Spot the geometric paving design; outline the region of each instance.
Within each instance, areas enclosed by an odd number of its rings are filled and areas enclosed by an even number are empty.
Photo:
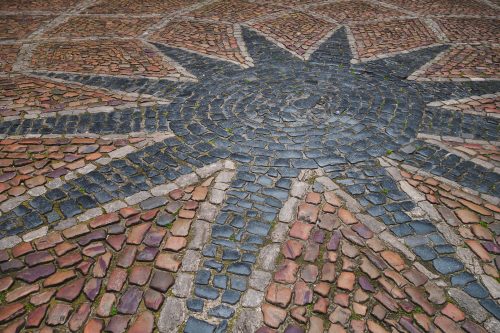
[[[21,39],[26,38],[30,34],[35,31],[43,24],[53,19],[53,16],[38,16],[16,15],[11,15],[7,16],[1,16],[0,29],[0,40],[5,39]]]
[[[13,65],[16,61],[18,53],[20,49],[20,45],[18,44],[3,44],[1,48],[0,49],[0,71],[3,72],[8,72],[12,71],[12,67]]]
[[[317,6],[318,7],[310,7],[311,10],[319,14],[325,15],[341,23],[345,23],[355,21],[362,21],[380,19],[400,16],[404,16],[405,14],[395,9],[388,8],[384,6],[375,4],[369,1],[359,0],[352,1],[345,1]]]
[[[80,16],[76,17],[71,17],[65,22],[52,29],[45,32],[44,37],[64,37],[68,38],[75,37],[117,36],[118,37],[137,37],[146,31],[149,26],[159,21],[159,18],[111,18],[95,17]]]
[[[498,267],[500,263],[500,249],[498,245],[498,220],[495,216],[499,211],[498,203],[482,198],[469,189],[461,187],[447,181],[438,179],[422,172],[409,172],[400,169],[396,174],[400,174],[400,186],[420,204],[434,220],[440,220],[437,226],[452,244],[461,247],[456,249],[457,255],[462,258],[468,272],[456,277],[452,283],[456,285],[462,284],[466,285],[465,291],[470,295],[481,299],[488,294],[487,288],[497,300],[500,296],[496,281],[499,277]],[[416,254],[426,261],[434,260],[438,253],[421,240],[412,240],[420,243],[416,244]],[[472,275],[480,276],[485,288],[472,280]],[[465,278],[462,282],[459,278]],[[442,251],[446,252],[445,246]],[[451,247],[447,247],[451,252]]]
[[[171,288],[176,291],[180,287],[175,283],[177,272],[187,272],[194,264],[193,250],[187,250],[188,238],[201,203],[208,199],[208,187],[214,181],[211,177],[197,187],[191,186],[181,189],[174,189],[165,196],[153,197],[143,201],[139,205],[123,207],[117,212],[100,215],[84,223],[72,226],[59,233],[52,233],[33,241],[19,243],[9,252],[2,250],[0,268],[3,276],[0,280],[0,289],[5,298],[1,307],[0,323],[8,323],[7,331],[15,327],[57,329],[67,327],[72,331],[98,332],[104,329],[108,331],[123,331],[128,327],[128,332],[150,332],[155,326],[155,315],[163,304],[165,293]]]
[[[486,12],[493,15],[498,15],[497,10],[492,9],[487,3],[479,0],[474,0],[465,2],[461,1],[445,0],[436,0],[438,1],[430,0],[419,1],[413,0],[387,0],[386,2],[400,7],[404,9],[411,10],[421,14],[434,15],[482,15]]]
[[[0,153],[2,157],[1,195],[0,203],[14,197],[18,197],[30,191],[34,192],[38,189],[42,189],[45,185],[51,188],[55,187],[54,181],[59,178],[78,171],[82,173],[90,171],[106,159],[118,156],[119,148],[123,150],[133,146],[142,147],[148,142],[148,138],[139,137],[115,139],[80,137],[65,138],[60,136],[50,138],[29,138],[25,139],[7,138],[0,141]]]
[[[482,115],[487,116],[498,117],[500,112],[500,98],[499,94],[493,94],[489,95],[486,95],[470,97],[462,99],[456,100],[451,100],[440,102],[435,102],[428,104],[431,106],[435,106],[450,110],[454,110],[466,113]]]
[[[5,11],[43,11],[60,12],[70,8],[76,4],[79,0],[49,0],[45,1],[33,0],[4,0],[0,5],[0,10]]]
[[[357,52],[359,58],[375,58],[382,54],[389,54],[428,46],[437,43],[438,40],[433,31],[428,27],[419,19],[400,19],[373,23],[361,23],[350,26]]]
[[[128,96],[118,94],[114,94],[104,90],[95,89],[75,84],[66,84],[49,80],[28,76],[11,76],[9,77],[0,77],[0,86],[2,89],[0,92],[0,116],[7,117],[28,115],[33,116],[69,110],[74,112],[78,109],[89,109],[101,107],[111,107],[129,103],[136,102],[137,96]],[[144,97],[143,102],[152,100]]]
[[[450,41],[462,43],[467,42],[479,42],[500,43],[500,34],[497,28],[499,27],[500,21],[496,19],[490,19],[486,18],[484,19],[462,18],[440,18],[435,19],[446,36]]]
[[[185,49],[220,58],[244,65],[248,60],[239,44],[238,39],[241,39],[241,31],[238,37],[235,36],[237,27],[227,23],[209,22],[183,21],[176,20],[169,23],[160,30],[149,37],[148,40],[176,47],[182,47]]]
[[[290,331],[298,324],[309,322],[309,331],[320,332],[325,331],[325,322],[331,321],[329,332],[363,331],[378,332],[390,331],[392,327],[400,331],[441,330],[445,332],[460,331],[460,326],[467,330],[481,328],[469,318],[467,314],[453,303],[448,301],[441,281],[420,266],[412,266],[413,257],[408,258],[372,232],[373,224],[367,225],[346,208],[346,203],[333,191],[319,193],[310,191],[306,194],[304,200],[298,204],[297,220],[293,222],[281,246],[281,261],[277,263],[272,280],[265,290],[266,303],[262,306],[264,323],[272,328],[285,327]]]
[[[265,14],[271,14],[280,10],[280,8],[271,4],[262,4],[254,3],[242,0],[231,0],[227,1],[217,1],[192,11],[186,15],[202,19],[209,19],[217,21],[222,21],[238,23],[252,19]]]
[[[4,0],[0,6],[0,106],[0,332],[26,331],[239,333],[264,332],[497,332],[500,324],[499,243],[500,224],[499,81],[498,39],[499,1],[486,0],[343,0],[339,1],[99,0]]]
[[[159,0],[147,0],[138,2],[131,0],[104,0],[100,1],[97,1],[86,9],[85,12],[99,14],[113,14],[118,13],[137,14],[141,13],[154,14],[162,14],[178,10],[187,7],[196,3],[198,1],[192,0],[169,0],[165,1]]]
[[[500,159],[499,150],[500,144],[497,142],[491,142],[478,140],[470,141],[465,141],[464,139],[457,137],[447,137],[443,138],[430,136],[426,141],[430,143],[438,145],[444,149],[454,153],[454,154],[472,162],[480,165],[486,169],[494,169],[496,172],[500,171]],[[425,135],[420,138],[426,139]]]
[[[332,31],[339,26],[318,18],[299,12],[292,12],[268,20],[255,22],[251,26],[256,30],[271,38],[288,50],[302,58],[307,59],[317,47],[320,41],[331,35]]]
[[[452,46],[438,56],[431,62],[427,64],[412,75],[424,78],[422,79],[431,78],[456,79],[491,79],[498,80],[500,77],[500,64],[498,61],[498,57],[500,49],[497,45],[461,45]]]
[[[50,42],[39,44],[33,53],[29,65],[31,69],[36,70],[81,73],[89,73],[111,75],[128,75],[132,76],[181,78],[182,74],[152,47],[147,45],[140,41],[128,40],[124,41],[118,40],[105,40],[101,41]]]

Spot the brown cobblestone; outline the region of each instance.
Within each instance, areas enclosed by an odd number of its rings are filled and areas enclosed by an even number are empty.
[[[152,17],[146,18],[133,18],[129,17],[125,18],[108,18],[98,17],[76,16],[70,18],[65,22],[50,30],[45,33],[45,37],[99,37],[103,36],[110,37],[138,37],[145,32],[148,27],[158,22],[159,18]]]
[[[165,61],[158,51],[142,42],[134,40],[100,40],[98,41],[45,42],[39,45],[35,50],[31,59],[30,68],[37,70],[59,71],[73,73],[91,73],[96,74],[156,77],[174,76],[179,75],[177,69]],[[70,57],[72,61],[67,61]]]
[[[273,38],[287,49],[302,57],[331,31],[337,27],[337,25],[316,17],[300,12],[293,12],[291,13],[286,13],[278,17],[254,23],[251,26],[265,35]]]
[[[394,20],[372,23],[367,23],[353,24],[350,28],[354,38],[358,56],[361,58],[368,58],[412,49],[427,46],[438,42],[437,38],[430,28],[418,19],[398,19]]]

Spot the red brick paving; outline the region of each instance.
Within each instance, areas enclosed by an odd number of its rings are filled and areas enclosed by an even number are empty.
[[[325,15],[341,23],[345,23],[355,21],[363,21],[377,19],[381,19],[402,16],[406,16],[403,12],[380,5],[377,5],[372,2],[360,0],[356,0],[352,1],[344,1],[311,7],[311,10],[319,14]]]
[[[270,3],[262,4],[258,4],[250,1],[236,0],[225,0],[223,1],[217,1],[190,12],[186,15],[197,18],[210,19],[220,21],[227,21],[237,23],[246,21],[266,14],[270,14],[279,11],[281,8]]]
[[[439,42],[434,32],[424,23],[418,19],[394,19],[394,20],[372,23],[363,23],[351,25],[351,31],[353,35],[359,58],[369,58],[378,56],[412,49],[431,45]]]
[[[87,8],[85,12],[97,14],[114,14],[118,13],[141,14],[161,14],[170,13],[190,6],[198,2],[197,0],[145,0],[141,1],[129,0],[102,0]]]
[[[445,52],[438,58],[434,61],[421,73],[417,76],[428,78],[446,78],[451,79],[455,78],[459,79],[470,78],[498,79],[500,76],[500,61],[499,57],[500,51],[500,47],[496,46],[482,45],[455,45]]]
[[[0,11],[43,11],[58,12],[63,11],[72,7],[80,1],[78,0],[2,0],[0,3]]]
[[[272,38],[283,45],[287,49],[301,56],[303,56],[331,31],[337,27],[337,25],[316,17],[300,12],[293,12],[284,14],[268,20],[259,21],[250,25],[255,29]]]
[[[498,15],[498,10],[495,10],[490,6],[479,0],[385,0],[383,1],[415,12],[421,14],[436,15],[440,14],[447,15],[484,15],[484,13],[488,13],[490,15]]]
[[[69,20],[54,28],[45,32],[44,36],[48,38],[55,37],[97,37],[106,36],[129,37],[137,37],[144,33],[148,27],[154,24],[160,20],[160,18],[112,18],[100,17],[77,16],[69,18]]]
[[[464,43],[485,42],[496,43],[500,43],[500,20],[491,18],[460,18],[450,17],[448,18],[437,18],[435,19],[438,23],[441,29],[450,41]]]
[[[53,19],[55,16],[48,16],[12,15],[6,16],[0,16],[0,39],[20,39],[28,37],[32,33],[38,29],[41,25]]]
[[[19,76],[0,77],[0,116],[18,116],[28,114],[34,114],[67,110],[85,109],[93,107],[104,106],[115,106],[131,102],[136,101],[136,97],[128,98],[122,95],[114,94],[102,89],[97,89],[75,84],[67,84],[35,77],[25,76]]]
[[[0,71],[3,72],[10,72],[12,71],[12,67],[16,61],[18,53],[20,49],[21,45],[17,44],[3,44],[0,48]]]
[[[41,70],[78,73],[87,73],[113,75],[142,76],[151,77],[180,76],[176,68],[164,60],[162,55],[152,47],[140,41],[134,40],[90,40],[86,41],[48,42],[39,44],[31,57],[30,68],[34,70]]]
[[[446,105],[442,105],[443,108],[459,111],[475,113],[490,115],[496,115],[500,114],[500,96],[490,96],[492,97],[479,96],[473,99],[468,98],[463,100],[449,101]]]
[[[153,34],[148,38],[152,41],[163,43],[176,47],[180,47],[198,52],[204,54],[211,55],[243,64],[246,63],[245,57],[242,53],[235,37],[235,28],[232,24],[215,22],[203,22],[183,20],[174,20],[161,29]]]

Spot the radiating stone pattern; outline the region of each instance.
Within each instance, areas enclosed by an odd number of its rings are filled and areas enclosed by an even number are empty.
[[[499,182],[498,157],[498,10],[491,1],[409,0],[286,1],[102,0],[68,1],[1,1],[0,58],[0,331],[165,332],[392,332],[495,332],[500,321],[498,261]]]

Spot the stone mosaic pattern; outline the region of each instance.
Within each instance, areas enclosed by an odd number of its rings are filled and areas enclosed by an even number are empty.
[[[232,24],[215,22],[202,22],[186,20],[185,21],[175,20],[170,22],[160,30],[150,36],[149,40],[175,47],[179,47],[188,50],[197,52],[206,55],[213,56],[234,62],[242,65],[251,64],[251,59],[246,53],[245,47],[239,44],[238,39],[241,39],[241,30]]]
[[[2,47],[0,51],[0,71],[3,72],[10,72],[12,71],[12,67],[15,62],[17,58],[18,53],[20,49],[20,45],[18,44],[3,44]]]
[[[341,23],[355,22],[359,21],[363,22],[369,20],[377,20],[401,16],[405,16],[405,13],[396,9],[389,8],[369,1],[359,0],[353,1],[344,1],[316,6],[309,9],[319,14],[325,15]]]
[[[5,16],[0,16],[0,40],[7,39],[22,39],[28,37],[32,33],[38,29],[43,24],[53,19],[53,16],[39,16],[17,15],[7,15]]]
[[[497,80],[500,76],[500,66],[498,61],[499,47],[495,45],[456,45],[441,54],[428,64],[411,75],[423,79],[455,79],[459,80],[476,79],[493,79]]]
[[[417,1],[419,0],[386,0],[385,2],[416,12],[420,14],[435,15],[439,14],[442,15],[481,15],[486,12],[489,16],[492,12],[492,7],[480,0],[474,0],[467,2],[448,0],[439,0],[435,1],[431,0]],[[493,11],[494,15],[498,12]]]
[[[26,194],[37,195],[44,194],[47,189],[59,188],[61,179],[67,178],[76,172],[82,174],[92,171],[99,165],[110,159],[118,157],[125,152],[129,153],[138,147],[143,147],[153,140],[144,135],[135,137],[116,139],[84,137],[72,137],[28,138],[23,139],[10,137],[0,141],[0,154],[2,161],[0,169],[2,173],[0,180],[1,190],[0,203]],[[0,208],[4,213],[7,209],[6,202]]]
[[[431,45],[439,42],[434,32],[421,21],[418,19],[404,19],[400,20],[393,20],[385,22],[369,23],[362,23],[354,25],[350,27],[354,40],[356,50],[359,58],[376,58],[383,54],[391,54],[405,50],[409,50]]]
[[[0,54],[0,331],[165,332],[404,332],[496,332],[500,324],[498,238],[500,192],[498,95],[498,0],[461,1],[361,0],[324,1],[112,0],[44,1],[1,1],[0,16],[17,19],[3,24]],[[17,17],[48,18],[42,23],[18,24]]]
[[[319,42],[326,37],[331,35],[331,32],[338,27],[337,25],[316,17],[299,12],[292,12],[267,20],[255,22],[251,25],[254,29],[273,39],[286,49],[303,58],[308,58],[312,51],[316,49]]]
[[[280,10],[281,8],[270,3],[265,4],[261,4],[249,1],[241,0],[230,0],[228,1],[216,1],[188,13],[188,15],[196,18],[239,23],[267,14],[271,14]]]
[[[500,22],[498,19],[490,18],[479,19],[469,18],[439,18],[435,20],[438,22],[439,26],[449,40],[453,42],[466,43],[482,42],[495,43],[499,43],[500,39],[500,35],[497,28],[500,26]]]
[[[0,10],[3,11],[43,11],[60,12],[69,9],[78,3],[78,0],[49,0],[45,1],[35,0],[5,0],[0,5]]]
[[[38,45],[31,57],[29,67],[33,70],[58,71],[64,72],[100,74],[118,76],[168,77],[181,78],[181,73],[172,65],[156,50],[151,46],[139,41],[127,40],[105,40],[101,41],[49,42]]]
[[[500,112],[500,98],[499,94],[490,94],[492,95],[475,96],[467,98],[456,100],[450,100],[446,101],[429,103],[430,107],[431,106],[441,107],[445,109],[458,111],[466,113],[475,114],[486,116],[497,117]]]
[[[48,38],[55,37],[63,37],[67,38],[76,37],[115,37],[137,37],[146,31],[148,27],[159,21],[159,18],[154,17],[146,18],[110,18],[102,17],[80,16],[75,16],[70,18],[65,22],[52,29],[45,32],[44,36]]]
[[[0,286],[4,298],[1,308],[0,322],[6,331],[21,327],[44,330],[68,328],[72,331],[98,332],[104,329],[108,331],[151,332],[158,326],[156,313],[161,309],[166,294],[171,288],[176,294],[178,289],[187,287],[178,284],[178,279],[197,268],[197,252],[190,250],[193,241],[188,242],[195,225],[201,222],[195,219],[200,213],[200,208],[207,199],[209,186],[214,185],[214,177],[210,177],[197,186],[189,186],[183,189],[173,189],[164,196],[151,197],[133,206],[124,207],[116,212],[99,215],[89,221],[77,224],[58,232],[53,232],[35,240],[21,242],[8,251],[2,249],[0,267],[2,274]]]
[[[112,1],[103,0],[89,6],[85,12],[97,14],[113,14],[117,13],[124,14],[139,14],[143,13],[152,14],[163,14],[179,10],[194,4],[198,1],[194,0],[169,0],[165,1],[159,0],[147,0],[139,2],[131,0],[110,0]]]
[[[106,107],[110,107],[130,105],[139,105],[142,103],[151,102],[152,99],[147,97],[138,98],[138,96],[115,93],[100,89],[93,89],[89,87],[76,84],[57,82],[36,77],[28,76],[11,76],[9,77],[0,77],[0,116],[11,118],[28,115],[31,117],[52,115],[57,112],[68,111],[75,113],[79,110],[82,112],[89,110],[100,111],[104,111]]]
[[[480,329],[478,324],[470,320],[464,311],[446,299],[443,283],[421,266],[412,264],[413,258],[407,258],[392,246],[396,245],[381,239],[371,230],[377,225],[366,216],[354,214],[346,207],[346,203],[340,196],[347,198],[345,192],[338,190],[321,193],[310,191],[297,205],[297,220],[285,227],[288,231],[281,240],[279,261],[265,293],[265,302],[262,308],[264,324],[272,328],[287,327],[286,331],[301,331],[301,325],[308,325],[308,332],[365,332],[388,332],[392,329],[399,331],[430,331],[438,329],[448,332],[473,329]],[[452,289],[451,294],[457,293]]]

